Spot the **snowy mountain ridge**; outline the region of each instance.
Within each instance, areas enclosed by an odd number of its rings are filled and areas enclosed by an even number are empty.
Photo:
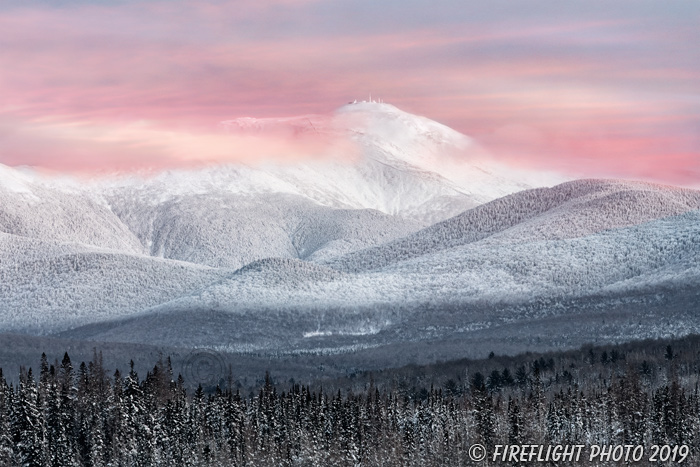
[[[343,270],[349,269],[354,271],[373,269],[395,262],[476,242],[486,245],[505,244],[582,237],[606,230],[634,225],[657,219],[680,214],[700,208],[700,191],[639,182],[612,180],[577,180],[552,187],[527,190],[486,203],[447,220],[435,224],[401,239],[365,250],[350,253],[344,257],[334,259],[328,264]]]
[[[157,332],[148,326],[175,326],[183,318],[191,328],[172,329],[157,337],[165,344],[196,329],[186,342],[252,350],[277,349],[326,338],[418,339],[444,332],[478,332],[494,325],[576,312],[547,305],[565,300],[573,302],[628,300],[653,291],[670,292],[682,304],[685,291],[700,284],[700,191],[623,180],[575,180],[543,188],[527,181],[530,175],[504,168],[484,154],[473,140],[438,123],[409,114],[387,104],[359,103],[342,107],[332,116],[310,116],[276,119],[239,119],[222,123],[232,132],[289,138],[340,138],[359,151],[346,157],[310,158],[288,163],[231,164],[206,168],[173,170],[146,177],[134,175],[99,178],[83,183],[0,166],[0,331],[54,333],[74,329],[82,337],[151,342]],[[240,342],[209,342],[210,336],[237,336]],[[370,344],[345,342],[349,346]]]
[[[133,175],[97,178],[88,182],[22,172],[3,166],[0,171],[0,229],[6,233],[62,242],[73,242],[130,253],[137,253],[219,267],[236,268],[265,257],[328,258],[399,237],[494,198],[527,187],[517,180],[501,178],[471,164],[473,142],[467,137],[436,122],[404,112],[388,104],[360,103],[343,107],[331,116],[308,116],[278,119],[235,119],[240,131],[325,133],[352,140],[361,153],[347,158],[311,159],[292,164],[263,162],[254,166],[239,164],[163,172],[149,177]],[[445,176],[462,171],[475,185],[461,185]],[[431,166],[442,168],[457,164],[461,170],[431,171]]]

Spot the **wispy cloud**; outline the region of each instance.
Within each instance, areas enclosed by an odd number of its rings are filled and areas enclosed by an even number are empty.
[[[48,165],[64,169],[180,164],[196,145],[209,147],[205,160],[233,160],[251,153],[253,141],[238,141],[243,151],[217,140],[216,123],[237,116],[276,116],[329,112],[349,99],[373,92],[401,108],[434,118],[478,139],[498,156],[522,165],[566,170],[590,176],[604,175],[654,178],[673,183],[693,184],[700,169],[700,146],[697,129],[700,118],[700,50],[688,45],[700,42],[700,7],[693,3],[667,5],[597,2],[537,1],[526,6],[498,1],[485,4],[402,2],[274,0],[261,2],[183,1],[61,2],[0,3],[0,85],[2,125],[0,163]]]

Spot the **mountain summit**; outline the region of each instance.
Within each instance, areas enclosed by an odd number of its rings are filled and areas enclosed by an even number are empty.
[[[355,150],[348,158],[323,158],[299,162],[292,165],[266,165],[255,168],[278,182],[263,188],[266,192],[283,191],[301,195],[323,205],[356,209],[375,209],[388,214],[397,215],[426,224],[445,219],[474,206],[514,192],[540,185],[541,174],[515,170],[495,161],[469,137],[430,119],[405,112],[390,104],[373,102],[359,102],[342,106],[329,116],[313,115],[279,118],[241,118],[222,122],[222,127],[237,134],[286,134],[313,136],[350,142]],[[561,178],[551,178],[547,184],[558,182]]]

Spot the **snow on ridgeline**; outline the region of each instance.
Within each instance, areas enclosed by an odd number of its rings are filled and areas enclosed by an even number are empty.
[[[19,193],[32,196],[32,191],[31,187],[32,183],[31,177],[18,170],[0,164],[0,193]]]
[[[587,236],[603,230],[629,226],[660,218],[680,214],[700,208],[700,191],[639,182],[611,180],[578,180],[553,187],[528,190],[498,199],[472,209],[452,218],[433,225],[401,239],[327,261],[329,266],[348,271],[366,271],[427,254],[477,242],[485,248],[492,244],[524,243],[542,240],[549,240]]]
[[[0,232],[43,240],[70,243],[79,243],[96,247],[112,249],[130,253],[143,253],[144,249],[136,237],[110,209],[99,195],[91,192],[77,191],[75,185],[71,183],[62,184],[60,180],[49,180],[0,165]]]
[[[299,260],[286,258],[266,258],[264,259],[255,261],[235,271],[231,277],[238,276],[249,276],[254,275],[259,277],[263,281],[270,285],[280,284],[293,285],[298,285],[303,282],[309,282],[339,280],[345,278],[346,274],[324,266]]]
[[[402,111],[388,104],[361,103],[342,107],[332,117],[308,116],[277,119],[239,119],[235,121],[240,131],[264,132],[271,127],[298,133],[341,135],[361,148],[362,158],[344,160],[308,160],[293,164],[230,165],[188,170],[173,170],[149,177],[131,176],[106,177],[86,184],[44,176],[33,176],[0,165],[0,231],[38,239],[80,244],[129,253],[139,253],[218,267],[237,268],[249,262],[272,256],[321,260],[395,239],[499,196],[526,187],[517,179],[505,179],[494,171],[475,166],[478,149],[469,138],[441,124]],[[474,156],[459,166],[470,182],[466,185],[449,178],[460,171],[444,169],[455,162],[454,154]]]
[[[229,313],[248,313],[252,310],[285,310],[293,315],[308,313],[312,310],[333,310],[332,316],[349,315],[348,307],[360,310],[371,310],[374,315],[420,304],[441,305],[458,305],[466,310],[479,303],[518,304],[544,299],[583,297],[610,292],[621,293],[646,292],[658,287],[681,288],[700,284],[700,209],[679,215],[655,220],[638,225],[604,231],[582,237],[541,240],[524,243],[496,243],[486,247],[473,243],[437,251],[375,269],[335,277],[325,269],[316,271],[301,267],[293,274],[304,279],[285,279],[274,272],[273,261],[254,266],[252,271],[235,274],[192,295],[153,308],[162,313],[169,310],[214,309]],[[313,274],[320,274],[322,280],[308,280]]]
[[[144,309],[176,298],[204,287],[225,276],[227,272],[198,265],[149,257],[137,254],[128,254],[76,244],[65,244],[0,233],[0,296],[2,300],[0,319],[3,331],[25,331],[41,334],[106,320],[133,315]]]

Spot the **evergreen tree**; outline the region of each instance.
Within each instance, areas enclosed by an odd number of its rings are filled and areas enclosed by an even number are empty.
[[[516,370],[515,379],[516,384],[521,387],[526,385],[528,382],[528,375],[524,365],[522,365]]]
[[[30,371],[21,370],[18,388],[7,385],[0,371],[0,465],[46,466],[271,465],[469,465],[467,448],[474,443],[492,444],[663,444],[697,446],[699,434],[700,387],[689,387],[697,372],[694,359],[700,344],[690,352],[686,346],[670,360],[664,358],[663,347],[654,351],[621,354],[614,362],[626,361],[628,367],[624,375],[617,373],[610,349],[607,371],[598,360],[594,365],[575,366],[586,358],[583,353],[568,361],[558,361],[561,373],[555,373],[554,359],[541,357],[532,360],[532,378],[516,364],[528,387],[510,388],[508,368],[481,367],[489,377],[475,371],[468,393],[444,395],[441,387],[411,387],[408,379],[394,378],[400,390],[381,392],[374,381],[361,393],[334,391],[333,396],[292,383],[289,392],[279,392],[268,374],[257,396],[241,397],[240,393],[218,387],[209,395],[200,387],[189,399],[181,375],[175,383],[162,357],[142,382],[132,367],[126,379],[116,372],[112,383],[107,379],[97,352],[88,365],[81,364],[75,374],[67,354],[54,368],[43,355],[38,384]],[[641,379],[639,370],[643,357],[650,367],[669,370],[668,381],[654,378]],[[496,372],[504,399],[493,393]]]
[[[13,403],[12,392],[5,379],[2,373],[2,369],[0,369],[0,465],[7,466],[11,465],[14,457],[14,445],[12,437],[12,413]]]
[[[473,392],[474,408],[473,414],[477,432],[480,438],[481,442],[487,446],[492,446],[496,432],[496,417],[493,406],[493,400],[492,396],[487,394],[483,385],[478,388],[476,385]]]
[[[56,382],[51,382],[49,387],[46,412],[48,443],[49,465],[53,467],[68,466],[73,465],[73,455],[71,438],[72,434],[66,429],[67,427],[64,422],[65,412],[62,407],[62,401],[61,390]]]
[[[508,402],[507,411],[509,431],[508,432],[508,444],[522,444],[524,440],[523,435],[523,421],[521,411],[517,401],[509,397]]]
[[[46,451],[42,415],[37,406],[38,394],[31,368],[26,374],[21,374],[13,423],[14,440],[18,455],[17,459],[22,467],[43,467],[46,463],[45,455]]]
[[[77,389],[75,382],[72,363],[67,352],[65,352],[58,373],[60,399],[58,403],[58,408],[61,430],[65,431],[65,441],[68,445],[66,451],[69,455],[61,459],[57,459],[58,465],[71,465],[73,458],[73,453],[77,451],[76,446],[78,438],[78,432],[76,424],[76,411]]]

